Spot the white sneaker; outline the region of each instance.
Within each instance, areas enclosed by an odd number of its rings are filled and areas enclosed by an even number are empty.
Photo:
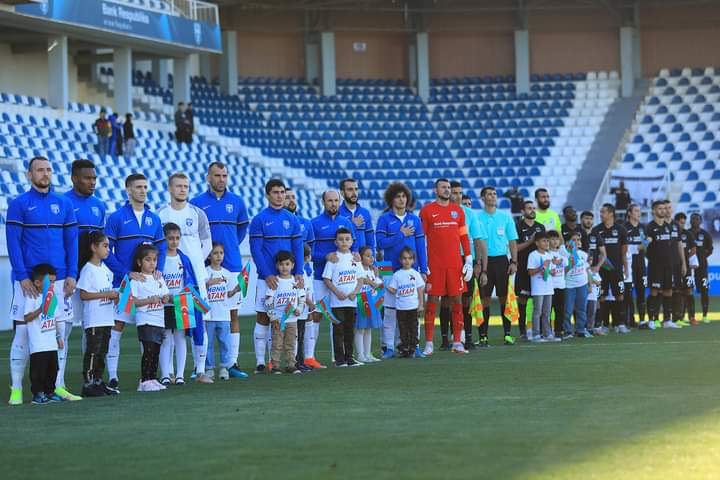
[[[140,392],[148,392],[159,391],[160,389],[155,384],[152,380],[148,380],[143,382],[142,381],[140,382],[137,391]]]
[[[674,329],[678,329],[683,328],[672,321],[666,321],[662,323],[662,328]]]
[[[621,325],[617,327],[617,333],[624,334],[629,334],[630,332],[630,330],[625,325]]]
[[[434,347],[433,343],[431,342],[426,342],[426,345],[424,350],[423,353],[425,356],[429,356],[433,355]]]
[[[606,336],[607,334],[603,329],[602,327],[598,327],[593,329],[593,334],[597,336]]]
[[[710,322],[710,321],[707,316],[703,316],[702,319],[702,323],[707,324],[711,323]]]
[[[537,336],[530,337],[529,340],[530,342],[535,343],[545,343],[546,340],[540,335],[535,335]]]
[[[219,379],[222,380],[229,380],[229,373],[227,368],[221,367],[219,370]]]
[[[545,337],[545,341],[548,342],[561,342],[561,339],[552,335],[550,335]]]
[[[609,333],[609,328],[607,327],[601,327],[602,331],[603,331],[604,335],[608,335]]]
[[[371,354],[369,354],[366,359],[367,359],[368,362],[372,363],[381,362],[381,360],[375,357]]]
[[[462,342],[456,342],[455,344],[454,342],[451,350],[453,353],[464,354],[469,354],[469,351],[465,349],[465,348]]]
[[[208,378],[212,380],[214,379],[215,374],[214,369],[210,368],[212,369],[206,369],[206,370],[204,375]]]
[[[163,385],[155,379],[154,379],[149,381],[153,383],[153,385],[159,390],[163,390],[167,389],[167,387]]]

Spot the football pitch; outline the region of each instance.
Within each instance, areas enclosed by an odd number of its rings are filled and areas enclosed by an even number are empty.
[[[121,349],[120,396],[41,406],[29,405],[29,385],[25,389],[25,406],[7,407],[8,390],[3,390],[0,417],[0,461],[3,479],[167,478],[178,479],[444,479],[715,479],[720,477],[720,320],[681,330],[635,331],[628,335],[569,340],[560,344],[502,346],[499,327],[491,327],[493,347],[462,356],[439,351],[430,359],[395,359],[357,368],[329,369],[302,375],[260,375],[208,385],[189,384],[162,392],[136,393],[140,349],[133,328],[125,332]],[[74,330],[67,378],[70,391],[81,393],[80,334]],[[243,318],[241,367],[247,371],[255,364],[251,348],[252,319]],[[11,332],[0,333],[0,385],[9,385],[8,362]],[[328,330],[323,324],[318,359],[329,363]],[[712,312],[720,312],[720,300],[714,299]]]

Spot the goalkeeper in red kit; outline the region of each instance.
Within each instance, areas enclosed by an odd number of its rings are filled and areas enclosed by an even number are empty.
[[[462,294],[473,273],[472,255],[466,255],[463,264],[458,252],[462,246],[464,252],[471,252],[464,212],[460,206],[450,203],[451,189],[450,182],[446,179],[438,179],[435,183],[436,200],[424,206],[419,214],[427,240],[428,266],[430,271],[427,281],[427,290],[428,297],[424,318],[426,345],[423,353],[430,356],[433,352],[433,336],[437,307],[441,297],[448,297],[451,304],[453,332],[453,352],[464,354],[468,353],[461,341],[461,333],[464,327],[464,318],[462,306]]]

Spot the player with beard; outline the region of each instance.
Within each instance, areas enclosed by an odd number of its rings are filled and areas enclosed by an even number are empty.
[[[422,222],[427,240],[429,271],[427,286],[428,297],[424,319],[426,344],[424,355],[432,355],[434,327],[437,306],[441,297],[449,296],[451,304],[453,331],[453,352],[463,354],[469,353],[461,342],[461,335],[464,325],[464,318],[462,306],[462,293],[473,272],[473,264],[470,252],[470,243],[464,213],[461,207],[450,202],[451,192],[449,180],[442,178],[435,181],[435,190],[436,200],[423,206],[419,216]],[[466,254],[464,266],[458,253],[461,247]]]
[[[650,296],[648,300],[648,312],[649,320],[647,324],[641,323],[639,327],[654,330],[659,319],[660,307],[662,305],[664,321],[663,328],[681,328],[672,321],[672,303],[673,273],[671,255],[672,244],[671,237],[671,226],[666,222],[665,213],[665,203],[661,201],[654,201],[652,205],[653,220],[646,225],[645,234],[648,244],[647,249],[648,271],[648,281],[650,288]]]
[[[638,312],[640,324],[645,321],[645,298],[646,280],[645,257],[645,226],[640,223],[641,210],[637,204],[630,204],[627,209],[627,221],[624,225],[627,231],[628,239],[628,252],[631,256],[631,260],[630,265],[632,273],[632,282],[625,282],[625,301],[628,321],[630,327],[635,327],[635,313]],[[633,291],[635,298],[635,305],[633,305]]]
[[[682,312],[684,281],[687,271],[685,256],[685,248],[680,238],[681,231],[680,227],[673,217],[673,209],[670,200],[663,200],[665,220],[669,225],[671,229],[671,255],[673,274],[673,292],[672,297],[673,321],[681,327],[684,325],[677,323],[681,321]]]
[[[285,194],[284,208],[286,209],[295,215],[300,223],[301,234],[303,239],[303,242],[311,247],[314,242],[314,234],[310,220],[299,213],[297,204],[296,195],[294,191],[290,187],[286,187]]]
[[[358,237],[363,237],[360,243],[371,248],[373,255],[375,254],[375,233],[372,222],[372,217],[368,209],[361,206],[358,202],[358,198],[359,190],[357,180],[350,178],[345,178],[340,183],[340,190],[343,197],[343,203],[339,206],[338,214],[343,217],[348,218],[353,224],[355,228],[355,232]]]
[[[581,225],[582,229],[587,235],[588,243],[587,248],[588,258],[588,262],[591,267],[591,272],[597,274],[602,264],[607,256],[603,239],[592,232],[594,216],[592,212],[586,210],[581,213]],[[593,333],[600,335],[605,335],[609,332],[599,323],[596,329],[595,325],[588,324],[587,329],[593,329]],[[588,319],[595,318],[595,314],[588,310]],[[592,308],[589,301],[588,309]]]
[[[697,213],[693,213],[690,218],[691,230],[695,240],[696,254],[698,261],[698,267],[694,272],[695,284],[700,293],[701,297],[702,319],[703,323],[709,323],[708,317],[709,303],[709,286],[708,263],[708,258],[713,252],[713,241],[711,235],[701,227],[702,217]]]
[[[531,201],[525,201],[523,206],[522,213],[523,216],[517,224],[518,240],[517,251],[518,249],[518,269],[515,278],[515,290],[517,294],[519,309],[519,329],[522,340],[527,340],[533,336],[531,334],[528,338],[526,327],[526,311],[527,302],[531,295],[530,277],[527,268],[528,258],[531,252],[536,250],[535,239],[535,235],[541,232],[545,232],[545,227],[535,221],[536,217],[534,203]]]
[[[550,196],[548,190],[544,188],[539,188],[535,190],[535,197],[537,206],[536,213],[536,221],[544,226],[548,231],[551,230],[561,231],[561,222],[558,214],[550,208]]]
[[[602,279],[599,315],[599,319],[602,325],[608,328],[611,311],[613,318],[613,324],[616,333],[629,333],[626,323],[623,299],[624,299],[624,283],[625,273],[629,268],[627,260],[627,233],[624,227],[615,221],[615,207],[611,204],[607,203],[602,206],[600,211],[602,223],[593,228],[591,234],[603,239],[607,255],[605,261],[599,265],[602,267],[600,273]]]

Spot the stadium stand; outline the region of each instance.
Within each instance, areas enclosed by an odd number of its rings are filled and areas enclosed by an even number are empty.
[[[225,96],[204,78],[193,78],[191,93],[197,116],[203,124],[218,128],[220,143],[230,148],[241,146],[257,147],[268,158],[282,159],[284,166],[304,169],[308,177],[332,181],[348,175],[362,179],[373,209],[383,209],[381,194],[389,178],[405,180],[416,191],[420,201],[430,198],[432,180],[441,176],[461,179],[471,197],[483,185],[492,185],[502,191],[516,184],[527,197],[535,186],[552,187],[555,204],[563,204],[610,104],[617,98],[619,82],[617,72],[590,72],[586,74],[534,75],[530,95],[515,95],[512,76],[433,80],[430,102],[426,105],[402,81],[338,79],[337,96],[321,97],[316,88],[300,79],[240,78],[239,97]],[[158,110],[148,116],[172,114],[172,91],[158,87],[144,72],[136,72],[134,77],[137,99]],[[101,70],[101,79],[111,89],[112,69]],[[500,208],[509,208],[508,200],[502,199]]]
[[[720,128],[720,68],[709,67],[705,68],[662,69],[653,81],[651,88],[636,115],[631,132],[631,141],[626,145],[622,161],[622,167],[636,169],[653,168],[663,170],[670,169],[672,177],[671,190],[672,200],[678,202],[678,211],[697,211],[705,208],[720,207],[717,196],[720,189],[720,138],[716,135]]]
[[[163,180],[169,172],[184,171],[189,174],[193,185],[203,185],[207,165],[214,161],[222,161],[228,165],[231,177],[243,179],[243,194],[252,215],[265,206],[262,186],[268,177],[281,176],[287,179],[290,185],[304,187],[298,190],[299,202],[309,215],[319,213],[319,206],[315,200],[315,190],[323,187],[307,179],[302,171],[290,169],[264,159],[258,148],[243,147],[242,154],[229,153],[226,148],[206,140],[201,133],[192,145],[178,144],[172,138],[173,125],[141,120],[136,123],[137,148],[135,156],[127,162],[123,159],[114,160],[109,155],[103,160],[95,151],[96,138],[91,127],[98,107],[84,104],[73,104],[68,111],[62,112],[47,108],[43,99],[16,95],[0,94],[0,158],[3,168],[0,172],[0,211],[5,212],[8,200],[29,187],[23,172],[26,161],[34,155],[46,155],[53,161],[56,171],[52,181],[59,192],[71,188],[69,165],[77,158],[90,158],[98,167],[98,196],[107,203],[109,213],[125,202],[123,178],[135,171],[145,172],[150,178],[149,203],[156,208],[167,202],[166,187]],[[212,133],[214,128],[206,127],[204,133]]]

